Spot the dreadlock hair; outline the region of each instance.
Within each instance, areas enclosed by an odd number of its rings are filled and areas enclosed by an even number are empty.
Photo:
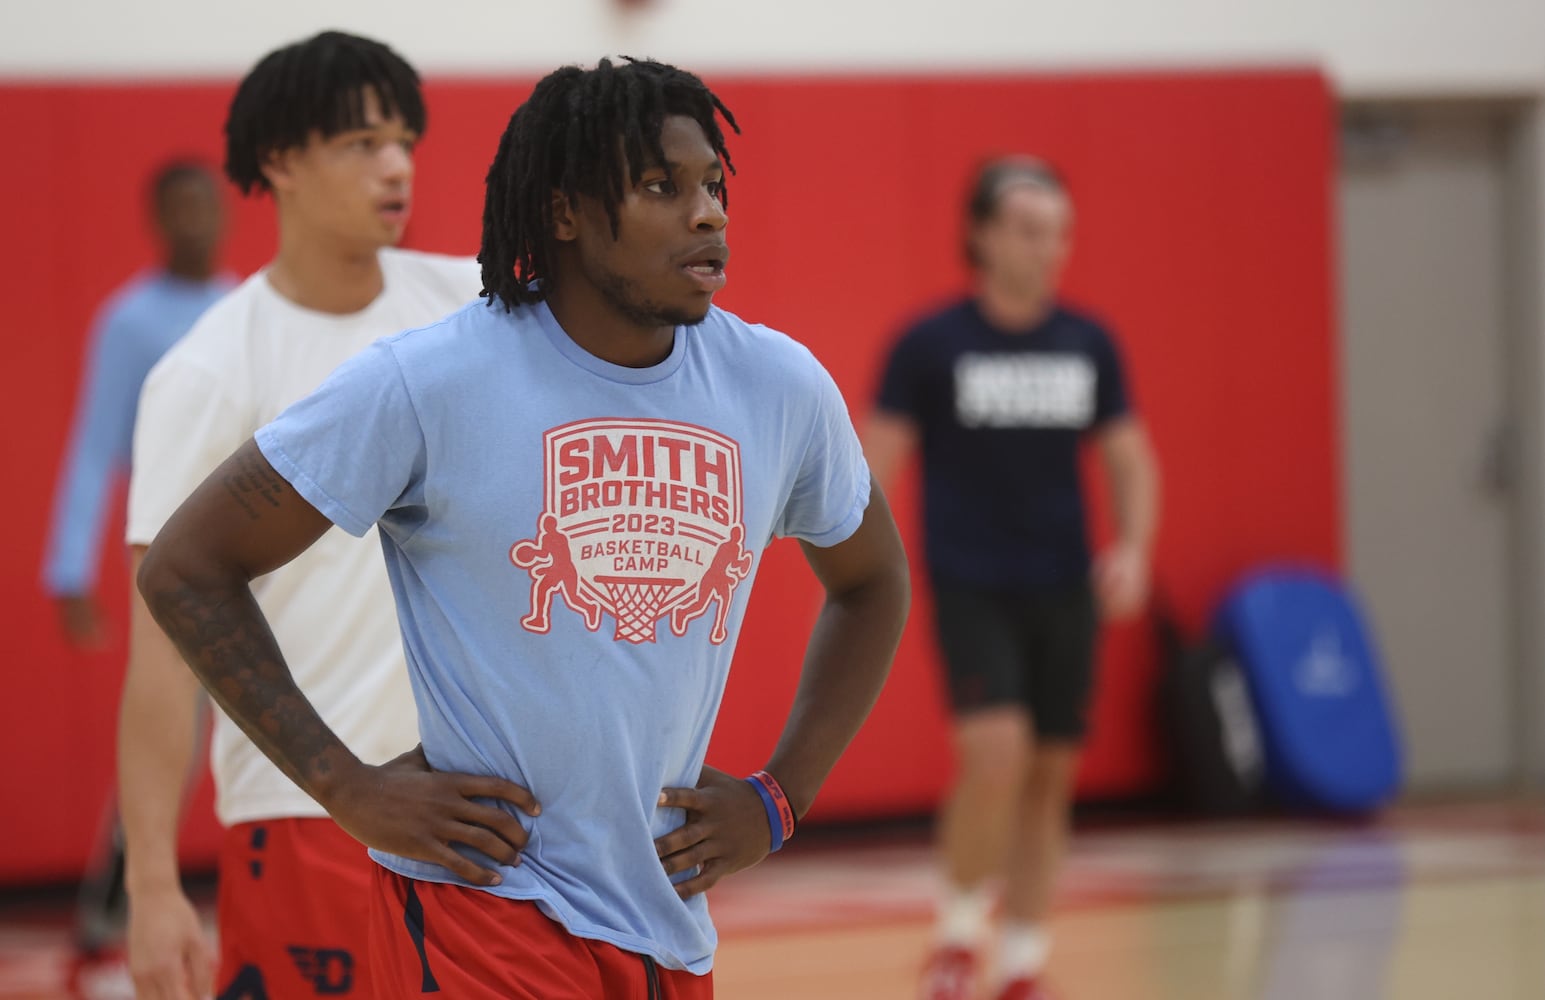
[[[218,189],[218,183],[215,173],[205,162],[193,157],[179,157],[162,162],[152,173],[146,187],[147,200],[153,213],[159,215],[169,192],[177,185],[186,181],[202,181]]]
[[[268,53],[242,80],[232,101],[226,123],[226,175],[244,194],[272,188],[261,169],[270,154],[305,145],[315,131],[325,138],[365,125],[365,92],[374,92],[384,117],[400,116],[410,129],[422,136],[428,124],[417,73],[402,57],[381,42],[337,31],[327,31]]]
[[[978,225],[987,221],[996,213],[1003,196],[1012,187],[1026,186],[1067,196],[1067,188],[1063,176],[1052,163],[1038,158],[1027,156],[1009,156],[988,160],[980,166],[967,198],[966,213],[967,232],[964,245],[966,260],[974,267],[981,266],[971,236]]]
[[[593,70],[567,66],[545,76],[512,115],[487,176],[480,259],[485,297],[502,302],[506,310],[544,299],[556,286],[553,192],[559,192],[572,205],[581,194],[599,201],[607,213],[614,239],[619,233],[618,207],[628,186],[636,185],[649,165],[666,163],[660,136],[666,116],[685,116],[697,122],[726,169],[735,172],[716,115],[738,134],[739,128],[731,112],[695,74],[658,62],[624,57],[620,64],[603,58]],[[721,193],[721,203],[727,207],[727,193]]]

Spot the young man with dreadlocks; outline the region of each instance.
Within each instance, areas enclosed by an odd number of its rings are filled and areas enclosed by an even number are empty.
[[[220,704],[380,862],[371,921],[376,997],[439,993],[460,998],[709,997],[715,937],[702,892],[781,846],[872,706],[890,666],[909,600],[905,553],[833,381],[806,348],[711,306],[725,280],[727,151],[717,119],[734,120],[696,76],[656,62],[602,63],[549,74],[513,116],[489,173],[481,261],[487,298],[434,325],[378,341],[241,447],[181,508],[146,555],[139,583],[151,609]],[[307,701],[249,591],[250,580],[304,553],[334,523],[357,535],[379,524],[418,704],[424,756],[378,768],[357,759]],[[824,591],[791,716],[765,770],[741,781],[703,763],[761,550],[776,536],[795,536]],[[495,821],[424,783],[443,769],[485,775],[504,789]]]
[[[286,406],[313,390],[333,368],[378,337],[441,317],[476,297],[479,282],[473,261],[394,250],[411,208],[414,150],[427,119],[413,68],[388,48],[368,39],[330,32],[271,52],[239,84],[228,115],[226,173],[243,192],[273,195],[279,246],[272,263],[211,308],[148,376],[135,438],[128,535],[135,564],[178,506],[222,459]],[[218,994],[223,997],[290,997],[344,991],[372,997],[363,950],[373,864],[318,806],[223,717],[216,722],[212,754],[219,817],[227,829],[220,857]],[[141,998],[198,998],[211,993],[211,961],[197,916],[179,884],[176,833],[194,736],[197,683],[143,606],[136,602],[120,721],[119,774],[128,856],[130,966]],[[354,754],[377,764],[416,745],[414,711],[387,578],[376,547],[334,534],[253,589],[274,633],[290,652],[298,683]]]

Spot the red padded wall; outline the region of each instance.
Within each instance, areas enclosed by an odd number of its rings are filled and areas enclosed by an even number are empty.
[[[1184,618],[1194,627],[1230,578],[1259,559],[1295,558],[1335,566],[1340,562],[1336,379],[1330,272],[1330,99],[1318,74],[1288,71],[977,77],[755,78],[712,80],[746,130],[731,146],[740,174],[732,181],[732,277],[721,304],[800,338],[829,366],[861,420],[884,348],[908,318],[964,288],[957,218],[970,167],[986,153],[1029,150],[1052,158],[1067,171],[1079,209],[1068,297],[1106,317],[1117,331],[1164,468],[1165,500],[1156,567]],[[122,667],[123,558],[115,548],[105,559],[106,593],[121,626],[111,651],[85,656],[65,647],[37,583],[44,532],[89,318],[100,299],[150,258],[142,211],[144,176],[164,156],[194,151],[215,159],[230,84],[0,86],[0,132],[17,142],[0,164],[0,183],[11,195],[0,272],[11,356],[0,401],[7,486],[0,584],[10,666],[1,708],[0,881],[34,880],[78,873],[110,785],[115,708]],[[817,815],[844,818],[925,811],[936,802],[952,766],[930,635],[928,597],[920,579],[914,615],[891,681],[870,723],[827,784]],[[748,618],[710,759],[734,771],[758,766],[774,742],[795,685],[804,631],[819,600],[793,544],[769,551]],[[428,86],[432,125],[420,158],[411,246],[470,254],[478,237],[483,173],[508,114],[529,89],[529,80],[436,80]],[[1112,629],[1104,646],[1094,728],[1079,787],[1090,797],[1149,791],[1163,773],[1150,704],[1157,665],[1145,625]],[[235,200],[226,264],[243,274],[266,260],[274,244],[268,204]],[[193,804],[188,856],[207,862],[214,841],[206,794]],[[910,545],[919,540],[912,479],[891,491]]]

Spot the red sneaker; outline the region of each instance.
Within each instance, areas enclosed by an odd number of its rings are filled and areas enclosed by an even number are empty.
[[[1051,1000],[1050,994],[1042,987],[1039,979],[1033,978],[1016,978],[1006,982],[997,995],[997,1000]]]
[[[976,989],[977,959],[973,950],[957,946],[938,947],[930,958],[924,970],[919,997],[923,1000],[974,1000]]]

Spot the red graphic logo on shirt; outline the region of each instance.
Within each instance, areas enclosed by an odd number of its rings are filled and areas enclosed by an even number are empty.
[[[614,639],[636,643],[655,642],[657,623],[668,615],[672,634],[684,636],[691,622],[716,605],[709,640],[717,645],[728,639],[727,621],[735,587],[750,575],[754,558],[745,548],[739,447],[735,441],[707,429],[672,421],[596,419],[555,427],[544,435],[544,508],[535,538],[520,540],[509,550],[512,563],[531,574],[530,610],[521,623],[531,632],[548,633],[555,598],[583,617],[587,629],[598,631],[603,610],[615,619]]]

